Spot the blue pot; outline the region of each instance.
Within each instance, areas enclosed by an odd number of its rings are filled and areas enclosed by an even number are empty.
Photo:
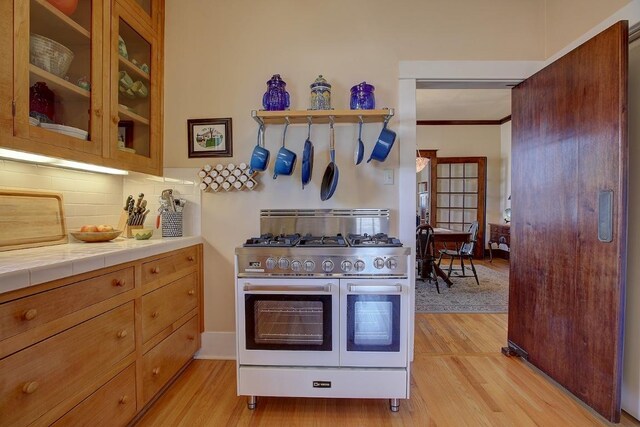
[[[389,154],[392,148],[396,138],[396,133],[393,131],[387,128],[387,122],[386,120],[372,152],[370,157],[367,162],[371,162],[371,160],[376,160],[380,162],[384,162]]]
[[[250,169],[254,171],[265,171],[268,166],[270,156],[270,152],[264,147],[264,127],[265,126],[261,125],[258,132],[257,144],[254,148],[251,158],[250,163]]]
[[[295,153],[283,146],[279,149],[277,157],[275,162],[274,169],[274,173],[273,178],[276,179],[278,175],[285,175],[289,176],[292,175],[295,168],[297,157]]]

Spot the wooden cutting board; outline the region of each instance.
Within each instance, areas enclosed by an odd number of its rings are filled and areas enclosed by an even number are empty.
[[[50,192],[0,189],[0,251],[61,244],[68,243],[68,238],[65,220],[62,194]]]

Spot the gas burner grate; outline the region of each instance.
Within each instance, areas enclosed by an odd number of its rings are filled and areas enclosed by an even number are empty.
[[[268,234],[263,234],[259,237],[252,238],[248,239],[243,245],[245,247],[291,247],[295,246],[299,241],[301,237],[300,234],[279,235],[275,236],[271,233],[266,233]]]
[[[314,236],[307,234],[301,238],[297,245],[297,246],[302,247],[344,247],[348,246],[348,245],[344,237],[340,234],[332,236]]]
[[[353,247],[401,247],[402,245],[399,239],[391,237],[384,233],[380,233],[373,235],[365,234],[359,235],[361,234],[349,234],[347,238],[349,245]]]

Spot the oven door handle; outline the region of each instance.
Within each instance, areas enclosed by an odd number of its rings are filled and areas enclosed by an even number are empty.
[[[283,292],[320,292],[331,293],[332,284],[318,285],[278,285],[274,286],[268,285],[254,285],[249,283],[245,283],[243,287],[244,292],[262,291]]]
[[[382,293],[402,293],[403,289],[403,285],[398,283],[399,284],[387,285],[368,285],[352,284],[348,284],[348,288],[349,292],[362,294],[367,293],[377,294]]]

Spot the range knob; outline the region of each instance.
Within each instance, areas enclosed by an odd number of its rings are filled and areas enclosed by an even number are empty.
[[[384,259],[378,257],[374,259],[373,264],[376,269],[380,269],[384,268],[385,264],[385,263]]]
[[[364,261],[360,260],[358,260],[354,263],[354,267],[356,271],[356,272],[360,272],[364,270],[365,269],[365,265]]]
[[[304,262],[304,270],[308,272],[313,272],[313,271],[315,268],[315,262],[311,260],[307,260],[305,261]]]
[[[328,272],[329,272],[333,271],[334,267],[334,263],[330,260],[324,260],[322,263],[322,267],[323,271]]]
[[[279,268],[285,270],[289,268],[290,263],[288,259],[283,257],[279,259],[278,264]]]
[[[343,260],[341,264],[341,268],[344,272],[348,272],[352,270],[353,266],[352,262],[347,260]]]
[[[266,261],[266,268],[270,270],[274,269],[276,267],[277,263],[276,259],[269,257]]]
[[[292,271],[297,272],[301,271],[302,267],[302,262],[298,260],[294,260],[292,261],[291,262],[291,267]]]
[[[396,269],[398,265],[398,263],[396,259],[394,258],[389,258],[386,263],[387,267],[392,270]]]

